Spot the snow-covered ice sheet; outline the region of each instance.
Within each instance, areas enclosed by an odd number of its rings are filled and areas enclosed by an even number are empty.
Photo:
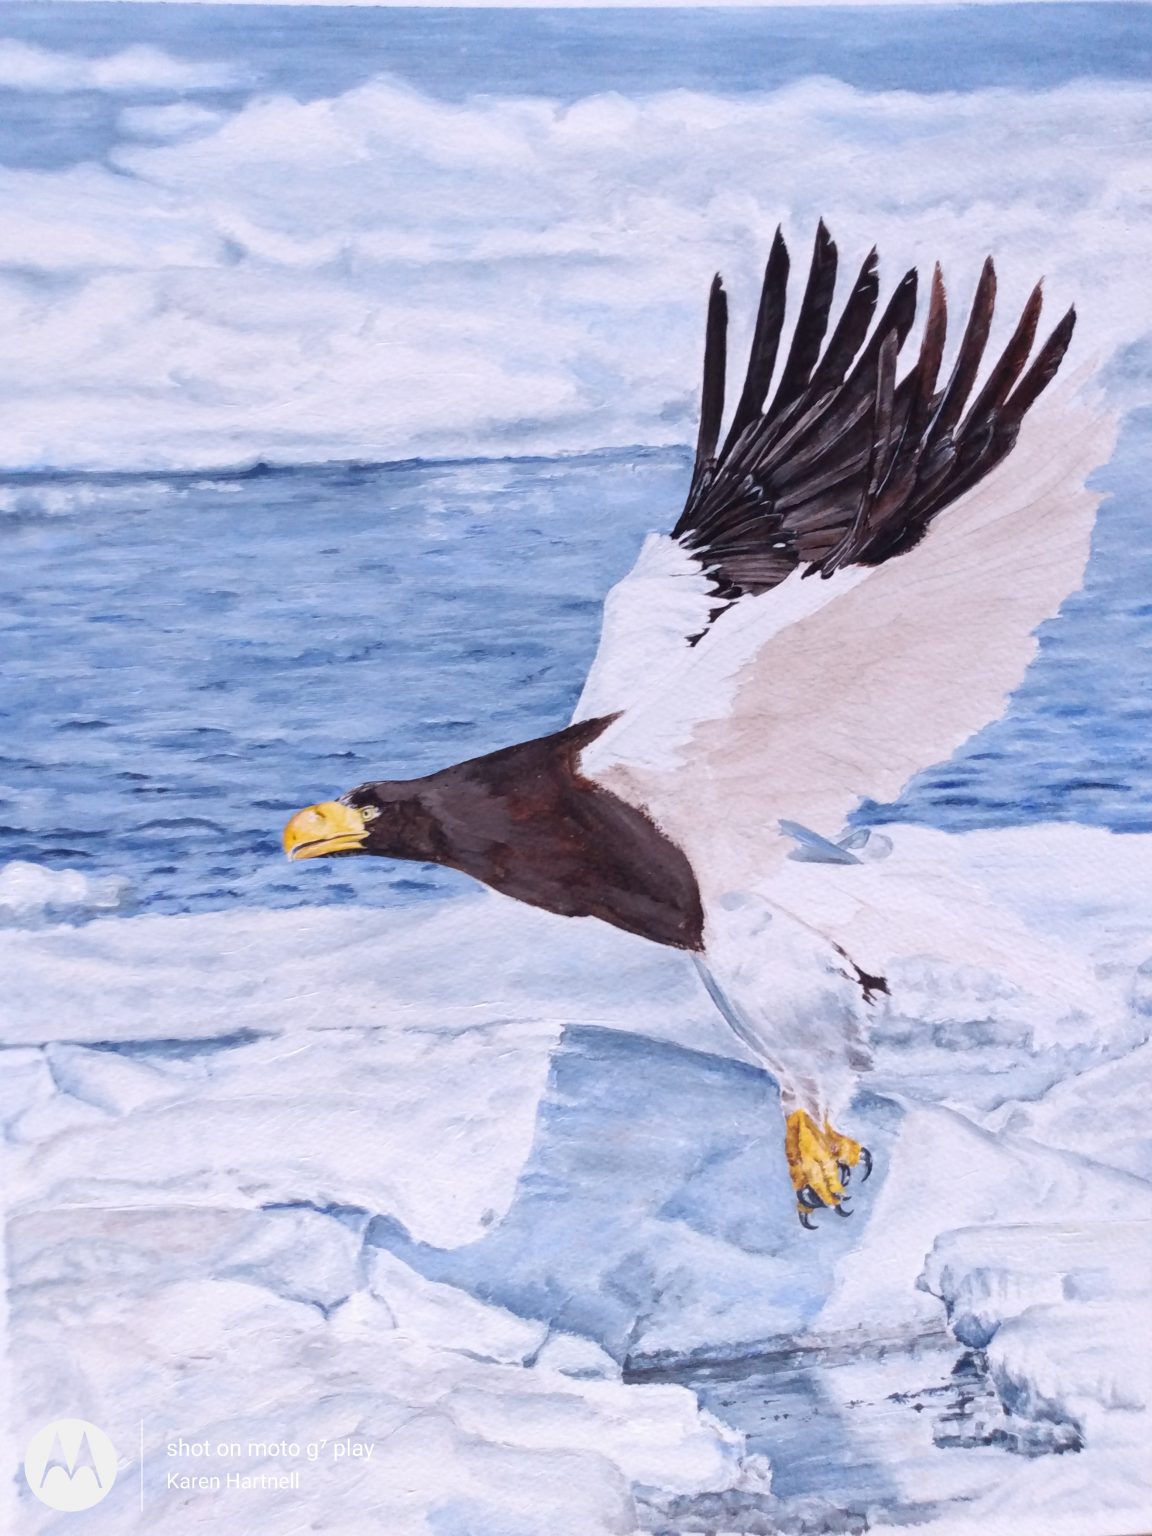
[[[639,1482],[689,1488],[736,1485],[754,1470],[741,1465],[739,1437],[699,1413],[690,1391],[678,1386],[632,1387],[610,1376],[575,1376],[541,1358],[548,1332],[387,1261],[360,1266],[358,1234],[333,1216],[299,1210],[257,1213],[158,1206],[152,1209],[41,1213],[12,1222],[12,1313],[21,1405],[31,1424],[52,1414],[64,1395],[123,1444],[134,1417],[144,1414],[143,1510],[135,1478],[124,1476],[85,1527],[98,1532],[303,1529],[339,1532],[456,1530],[606,1533],[631,1530],[631,1486]],[[221,1496],[171,1480],[275,1473],[300,1468],[300,1492],[256,1487]],[[68,1530],[71,1517],[25,1509],[29,1530]],[[372,1447],[365,1459],[339,1463],[331,1452],[339,1441]],[[299,1453],[249,1452],[251,1442],[298,1445]],[[180,1443],[211,1446],[209,1454],[170,1454]],[[221,1442],[241,1448],[236,1456],[216,1454]]]
[[[875,1021],[876,1066],[852,1114],[877,1163],[847,1222],[824,1215],[814,1236],[793,1215],[774,1087],[718,1018],[686,960],[593,923],[568,922],[488,896],[396,912],[343,908],[170,917],[104,917],[105,892],[92,891],[93,922],[39,926],[28,900],[0,936],[5,978],[3,1139],[13,1428],[17,1439],[66,1410],[103,1425],[123,1455],[117,1489],[79,1527],[99,1532],[220,1530],[222,1518],[277,1536],[297,1528],[471,1536],[582,1536],[638,1529],[838,1529],[915,1518],[935,1530],[1010,1517],[1015,1530],[1139,1531],[1152,1513],[1146,1458],[1152,1197],[1139,1095],[1147,1093],[1152,845],[1074,827],[949,836],[895,827],[894,837],[973,872],[1014,923],[1065,945],[1092,986],[1046,1012],[1026,978],[946,954],[913,953]],[[370,1458],[299,1458],[299,1489],[227,1491],[167,1485],[168,1472],[260,1474],[276,1460],[246,1447],[286,1439],[301,1444],[372,1443]],[[242,1444],[242,1463],[200,1467],[165,1452],[175,1438]],[[23,1495],[16,1530],[76,1529]],[[143,1511],[136,1440],[144,1420]]]

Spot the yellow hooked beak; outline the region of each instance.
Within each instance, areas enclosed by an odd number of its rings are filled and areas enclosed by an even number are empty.
[[[367,837],[367,819],[361,810],[334,801],[320,803],[303,809],[293,816],[284,829],[283,842],[285,852],[291,860],[300,860],[355,850],[362,847]]]

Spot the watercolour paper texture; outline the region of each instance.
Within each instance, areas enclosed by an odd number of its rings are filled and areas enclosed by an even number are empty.
[[[0,764],[0,1154],[4,1204],[3,1534],[334,1536],[836,1536],[873,1531],[1133,1536],[1152,1528],[1152,769],[1152,333],[1147,294],[1152,186],[1152,10],[1111,4],[547,11],[9,0],[0,11],[0,561],[4,597]]]

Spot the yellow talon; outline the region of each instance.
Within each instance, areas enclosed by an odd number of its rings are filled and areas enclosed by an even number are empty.
[[[822,1128],[806,1111],[798,1110],[786,1117],[786,1152],[790,1175],[797,1198],[797,1212],[803,1225],[811,1229],[810,1214],[821,1207],[836,1209],[841,1216],[850,1214],[842,1207],[849,1170],[863,1163],[865,1180],[871,1172],[871,1156],[860,1143],[838,1132],[826,1120]]]

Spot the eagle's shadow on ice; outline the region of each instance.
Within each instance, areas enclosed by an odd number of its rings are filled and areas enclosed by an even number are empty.
[[[509,1210],[482,1239],[452,1251],[413,1241],[394,1217],[376,1216],[366,1234],[367,1243],[388,1249],[422,1274],[562,1330],[593,1338],[623,1364],[626,1379],[678,1380],[696,1389],[701,1401],[749,1435],[749,1446],[770,1455],[780,1497],[844,1508],[846,1474],[860,1482],[870,1507],[892,1507],[897,1496],[852,1415],[825,1386],[822,1362],[778,1372],[764,1358],[771,1342],[802,1335],[835,1288],[840,1263],[860,1243],[885,1172],[901,1111],[889,1101],[863,1094],[854,1106],[853,1127],[865,1135],[875,1155],[875,1174],[855,1195],[852,1219],[821,1212],[816,1233],[801,1228],[783,1154],[783,1121],[776,1084],[763,1070],[727,1058],[603,1027],[569,1027],[555,1052],[531,1150]],[[707,1384],[708,1364],[726,1361],[749,1380],[727,1394]],[[741,1518],[782,1518],[784,1506],[773,1495],[770,1510],[742,1509]],[[814,1529],[841,1529],[816,1511]]]
[[[594,1338],[619,1360],[690,1354],[709,1344],[742,1346],[803,1331],[831,1294],[839,1261],[859,1244],[880,1188],[901,1111],[889,1101],[865,1094],[858,1098],[851,1123],[875,1154],[875,1173],[867,1185],[854,1188],[851,1219],[821,1211],[815,1234],[800,1227],[784,1156],[783,1121],[775,1082],[757,1067],[666,1042],[603,1027],[577,1026],[566,1030],[554,1055],[530,1153],[509,1210],[481,1240],[448,1251],[413,1241],[395,1218],[378,1215],[369,1226],[368,1243],[391,1250],[419,1272],[562,1330]]]

